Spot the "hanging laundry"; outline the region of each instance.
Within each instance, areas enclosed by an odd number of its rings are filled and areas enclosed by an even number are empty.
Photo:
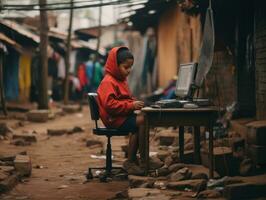
[[[3,74],[4,88],[6,100],[17,100],[19,96],[19,84],[18,80],[19,68],[19,53],[15,50],[12,48],[8,48],[8,55],[7,55],[3,65]]]
[[[30,93],[31,79],[31,55],[27,54],[23,54],[20,56],[19,63],[19,97],[22,102],[29,100]]]

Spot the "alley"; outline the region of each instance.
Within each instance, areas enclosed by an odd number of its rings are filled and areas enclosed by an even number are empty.
[[[254,0],[75,0],[0,0],[0,200],[178,200],[201,199],[232,200],[266,200],[266,11],[266,1]]]
[[[63,199],[71,199],[75,200],[90,199],[104,199],[112,197],[117,192],[126,189],[129,184],[125,181],[114,181],[107,184],[98,181],[86,183],[85,173],[88,167],[97,164],[105,165],[103,161],[90,158],[90,154],[100,154],[101,148],[95,148],[89,149],[86,145],[86,140],[92,137],[91,130],[93,124],[89,117],[89,109],[85,105],[82,112],[57,117],[53,120],[50,120],[46,123],[38,123],[24,122],[25,126],[17,128],[13,131],[17,133],[29,132],[34,130],[36,132],[37,142],[29,146],[19,146],[11,145],[9,140],[0,141],[0,150],[1,154],[13,154],[24,151],[31,157],[32,167],[32,173],[31,177],[25,179],[20,183],[9,193],[2,195],[0,199],[28,199],[32,200]],[[52,136],[47,136],[47,129],[73,128],[75,126],[83,127],[85,131],[81,133],[77,133],[72,135]],[[117,138],[118,142],[114,142],[114,154],[119,147],[115,144],[123,144],[125,139]],[[17,120],[8,120],[8,124],[11,126],[19,122]],[[106,138],[99,138],[104,141]]]

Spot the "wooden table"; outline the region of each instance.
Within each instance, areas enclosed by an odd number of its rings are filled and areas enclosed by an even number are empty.
[[[179,126],[179,155],[182,163],[184,156],[184,126],[194,126],[194,162],[198,165],[200,162],[200,126],[205,126],[209,133],[209,177],[213,179],[213,126],[217,118],[218,114],[218,108],[214,107],[205,107],[193,109],[177,108],[156,108],[144,107],[142,110],[145,120],[145,124],[144,147],[144,151],[142,157],[144,157],[145,163],[146,174],[148,173],[149,167],[149,135],[150,127],[160,127],[175,126]]]

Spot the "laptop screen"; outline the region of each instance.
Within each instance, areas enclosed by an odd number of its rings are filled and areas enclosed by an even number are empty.
[[[175,93],[177,97],[184,98],[188,96],[189,94],[190,87],[191,85],[194,81],[196,73],[196,63],[189,63],[185,64],[181,64],[179,69],[178,78],[176,84],[176,88]]]

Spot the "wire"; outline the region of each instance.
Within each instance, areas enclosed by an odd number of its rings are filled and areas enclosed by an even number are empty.
[[[25,5],[17,4],[7,4],[3,6],[5,7],[27,7],[38,6],[41,4],[37,3],[35,4],[23,4]],[[72,3],[68,2],[64,1],[66,2],[49,3],[43,4],[40,5],[44,6],[59,5],[66,5],[66,4],[70,5]],[[86,3],[95,2],[95,0],[90,0],[80,1],[76,0],[78,1],[74,1],[74,5],[76,3]]]
[[[29,7],[38,6],[41,4],[37,4],[38,3],[34,4],[26,4],[28,5],[24,4],[25,5],[17,4],[4,4],[3,6],[6,8],[10,7],[11,8],[24,8],[25,6],[25,8]],[[48,7],[46,6],[59,5],[70,5],[70,2],[59,2],[55,3],[50,3],[42,4],[40,5],[45,6]],[[119,0],[122,4],[124,1],[124,4],[137,3],[141,2],[142,1],[144,0],[131,0],[127,1],[123,0]],[[89,3],[94,2],[99,0],[85,0],[81,1],[77,0],[73,2],[75,3],[74,4],[80,3],[79,4],[85,3]],[[107,3],[113,3],[113,1],[111,0],[112,1],[108,0],[104,0],[108,2],[104,2]],[[98,4],[100,4],[99,2]]]
[[[107,3],[101,3],[85,5],[78,6],[74,6],[58,7],[49,7],[51,8],[41,5],[42,6],[41,8],[23,7],[14,7],[7,8],[4,6],[0,9],[4,10],[8,10],[23,11],[30,11],[47,10],[60,10],[77,9],[85,8],[100,7],[112,5],[119,5],[126,2],[123,1],[125,0],[119,0],[115,1]]]

